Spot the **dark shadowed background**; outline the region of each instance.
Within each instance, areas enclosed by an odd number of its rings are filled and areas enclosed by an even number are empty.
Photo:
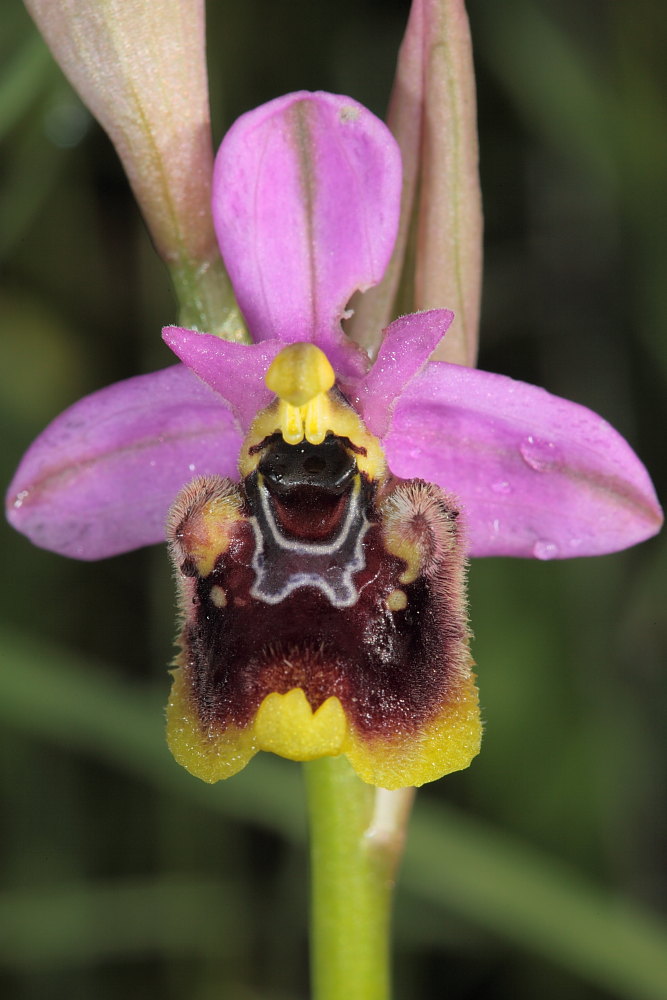
[[[0,989],[11,1000],[162,997],[166,1000],[304,1000],[307,996],[307,877],[300,768],[264,754],[230,782],[208,788],[173,764],[161,735],[174,630],[174,601],[166,552],[159,548],[83,565],[42,551],[3,526],[0,698],[0,796],[1,802]],[[471,610],[486,731],[483,752],[470,769],[420,791],[396,902],[396,1000],[612,1000],[660,1000],[667,995],[664,844],[667,838],[665,723],[667,565],[664,536],[626,553],[564,564],[482,559],[470,567]],[[478,76],[481,159],[486,225],[486,262],[480,366],[533,382],[598,410],[626,436],[647,464],[664,499],[667,358],[667,10],[662,1],[470,0]],[[6,482],[33,436],[67,404],[107,383],[173,362],[158,333],[177,316],[166,271],[155,257],[111,145],[74,96],[39,39],[19,0],[2,0],[0,55],[0,258],[2,480]],[[350,94],[383,115],[408,6],[406,0],[220,0],[209,4],[209,57],[216,142],[238,113],[291,89],[326,89]]]

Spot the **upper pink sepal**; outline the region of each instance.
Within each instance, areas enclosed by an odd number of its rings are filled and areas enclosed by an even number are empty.
[[[322,93],[299,92],[276,99],[240,117],[225,136],[216,159],[213,184],[213,215],[222,254],[248,327],[255,340],[277,339],[284,342],[311,340],[329,355],[341,342],[340,322],[352,293],[380,282],[395,242],[400,202],[401,168],[399,149],[384,123],[351,98]]]
[[[662,513],[647,471],[625,440],[601,417],[584,407],[552,395],[542,389],[500,375],[433,361],[409,385],[395,405],[391,427],[383,445],[392,472],[406,478],[417,476],[436,483],[459,496],[466,520],[471,556],[521,556],[545,559],[604,554],[628,547],[656,534],[662,523]]]
[[[178,365],[150,374],[139,376],[110,386],[80,400],[57,417],[34,442],[23,457],[7,494],[7,516],[11,524],[41,547],[76,558],[94,560],[164,540],[166,516],[176,494],[193,476],[210,474],[236,476],[236,462],[242,436],[232,414],[223,401],[186,368]]]

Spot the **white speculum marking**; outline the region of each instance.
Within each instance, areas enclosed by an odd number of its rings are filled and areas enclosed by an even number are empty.
[[[309,586],[319,589],[335,607],[350,607],[358,601],[359,593],[352,580],[353,575],[364,567],[363,539],[370,525],[362,509],[360,481],[358,475],[347,502],[345,519],[337,536],[329,543],[316,543],[285,537],[276,522],[265,485],[258,480],[257,489],[260,502],[255,517],[250,518],[256,541],[252,564],[256,577],[250,592],[252,596],[269,604],[278,604],[296,589]]]

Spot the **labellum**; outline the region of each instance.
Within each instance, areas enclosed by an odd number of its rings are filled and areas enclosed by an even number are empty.
[[[258,750],[267,750],[297,761],[344,753],[363,780],[389,789],[420,784],[467,765],[479,749],[480,727],[466,618],[464,538],[456,501],[436,486],[418,479],[399,480],[389,472],[379,440],[370,434],[337,385],[325,355],[313,344],[297,343],[283,349],[270,366],[265,382],[277,398],[254,419],[240,454],[241,483],[215,476],[201,477],[183,489],[171,509],[168,532],[184,624],[168,713],[168,737],[173,754],[189,771],[210,782],[237,773]]]

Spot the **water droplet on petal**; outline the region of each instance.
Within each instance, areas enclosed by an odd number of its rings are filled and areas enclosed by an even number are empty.
[[[195,464],[191,463],[188,465],[188,469],[190,472],[194,472],[196,468]]]
[[[494,493],[498,494],[507,495],[512,492],[512,488],[511,484],[507,481],[503,480],[499,480],[492,483],[491,488]]]
[[[519,450],[522,457],[528,466],[536,471],[543,472],[547,471],[557,465],[560,459],[559,450],[553,442],[542,440],[530,434],[519,446]]]
[[[13,502],[13,508],[17,509],[21,508],[25,500],[29,494],[29,490],[21,490],[16,496]]]
[[[553,542],[545,540],[538,540],[533,547],[533,553],[534,557],[540,560],[550,560],[555,558],[558,556],[559,550],[558,545]]]
[[[501,524],[499,519],[494,519],[492,523],[492,529],[495,536],[499,535],[501,528]]]

